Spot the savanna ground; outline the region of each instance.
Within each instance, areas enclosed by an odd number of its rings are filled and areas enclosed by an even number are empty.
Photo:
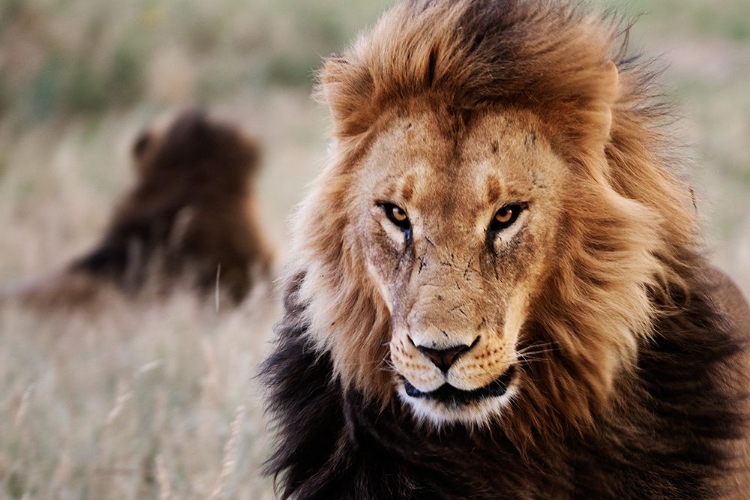
[[[131,141],[140,128],[165,111],[200,102],[259,136],[265,147],[264,169],[258,187],[266,229],[283,252],[287,218],[325,156],[326,112],[309,99],[313,72],[323,56],[341,49],[389,3],[382,0],[216,0],[208,3],[200,0],[0,0],[0,287],[51,272],[92,245],[102,230],[115,199],[132,180],[128,157]],[[201,304],[188,294],[180,294],[164,304],[112,305],[110,312],[94,318],[77,315],[41,317],[19,310],[0,311],[0,499],[272,498],[271,481],[257,475],[271,443],[254,374],[269,345],[272,324],[281,309],[271,288],[260,287],[239,311],[217,313],[214,303]],[[747,0],[599,0],[598,5],[616,5],[634,14],[645,12],[633,32],[633,46],[671,62],[663,80],[683,117],[675,126],[694,165],[692,175],[713,259],[750,293],[750,4]]]

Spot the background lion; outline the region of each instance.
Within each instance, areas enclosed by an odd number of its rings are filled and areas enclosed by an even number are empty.
[[[280,438],[267,470],[279,476],[283,498],[545,498],[590,499],[745,498],[748,487],[746,409],[748,307],[735,287],[708,264],[701,246],[690,188],[678,175],[670,139],[659,126],[669,116],[652,86],[654,74],[618,40],[624,30],[609,18],[593,17],[565,1],[402,1],[344,55],[329,58],[321,75],[320,95],[334,115],[332,159],[297,214],[292,261],[286,272],[285,317],[277,327],[278,345],[263,367]]]
[[[145,131],[134,141],[132,152],[137,177],[135,185],[121,200],[112,217],[105,235],[95,249],[75,260],[61,274],[33,283],[12,297],[26,304],[39,307],[72,306],[96,303],[121,292],[131,295],[146,289],[160,294],[178,285],[194,286],[205,293],[218,288],[234,301],[242,301],[257,278],[268,277],[272,259],[272,254],[258,225],[252,181],[259,168],[259,147],[232,124],[213,120],[200,110],[187,110],[175,117],[168,126]]]

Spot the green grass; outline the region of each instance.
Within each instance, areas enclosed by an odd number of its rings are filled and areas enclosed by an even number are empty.
[[[275,85],[280,84],[309,88],[314,70],[324,56],[344,46],[362,26],[371,21],[386,2],[345,2],[341,0],[309,4],[297,1],[270,2],[260,0],[250,3],[222,0],[207,5],[194,1],[169,0],[122,2],[86,0],[47,1],[43,0],[5,1],[0,5],[0,41],[13,61],[14,76],[5,79],[7,70],[0,73],[3,102],[11,112],[33,122],[61,115],[102,113],[113,107],[131,106],[144,101],[159,105],[163,97],[149,88],[149,72],[159,71],[151,66],[160,48],[179,47],[200,79],[198,97],[205,100],[215,99],[251,84]]]

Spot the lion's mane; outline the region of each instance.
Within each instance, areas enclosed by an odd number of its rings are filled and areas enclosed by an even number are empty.
[[[321,74],[318,95],[332,109],[334,138],[330,162],[297,214],[293,258],[286,271],[285,316],[277,327],[278,345],[262,369],[270,390],[269,406],[278,424],[279,444],[267,470],[280,476],[283,498],[598,498],[719,498],[728,491],[736,441],[745,432],[739,363],[743,347],[738,328],[727,320],[714,299],[714,289],[722,285],[702,254],[690,188],[682,178],[669,136],[662,131],[670,113],[654,86],[652,64],[626,52],[627,27],[611,16],[593,17],[570,2],[513,0],[477,1],[406,0],[397,4],[345,54],[329,58]],[[459,425],[435,429],[418,424],[394,396],[388,363],[389,314],[363,266],[363,254],[347,210],[360,159],[384,125],[379,119],[384,112],[417,95],[431,105],[467,114],[490,107],[522,108],[539,115],[555,152],[591,181],[572,192],[567,241],[524,330],[527,340],[552,347],[536,355],[541,358],[525,368],[529,381],[517,402],[490,428],[469,429]],[[603,146],[607,165],[593,161]],[[614,62],[618,83],[605,77]]]

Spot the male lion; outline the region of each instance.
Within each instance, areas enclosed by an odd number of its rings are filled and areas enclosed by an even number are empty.
[[[247,294],[253,283],[253,277],[268,275],[272,256],[257,221],[252,181],[258,169],[259,147],[234,125],[211,119],[202,111],[190,110],[181,113],[166,127],[144,131],[135,141],[132,150],[137,177],[135,185],[124,197],[115,211],[104,237],[94,250],[73,262],[59,275],[34,283],[14,296],[23,303],[40,308],[75,306],[96,303],[108,292],[134,294],[148,287],[158,292],[167,291],[180,283],[191,284],[204,291],[212,291],[217,284],[232,300],[239,301]]]
[[[676,175],[670,140],[659,127],[666,108],[653,97],[652,74],[617,41],[623,31],[612,19],[588,15],[574,2],[539,0],[402,0],[344,55],[330,57],[321,73],[320,95],[333,114],[332,159],[297,214],[292,262],[286,271],[285,316],[277,327],[278,345],[263,367],[279,440],[266,471],[277,476],[283,499],[705,499],[750,497],[747,458],[747,363],[745,351],[750,311],[735,286],[708,263],[701,246],[689,187]]]

